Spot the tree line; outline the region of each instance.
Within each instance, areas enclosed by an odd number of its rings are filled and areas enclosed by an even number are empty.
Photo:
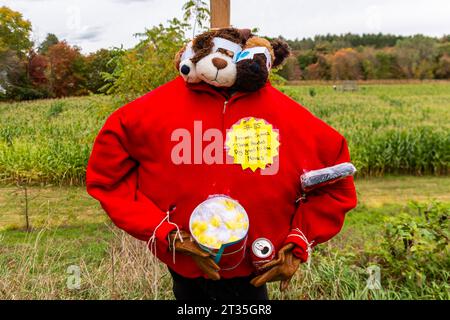
[[[407,36],[401,36],[386,34],[349,34],[342,35],[329,35],[293,40],[287,40],[294,52],[285,67],[280,71],[280,75],[290,80],[358,80],[381,79],[450,79],[450,35],[438,38],[421,35]]]
[[[135,47],[127,50],[122,48],[102,49],[90,54],[83,54],[80,49],[50,33],[42,43],[36,44],[31,40],[32,26],[20,13],[12,10],[5,6],[0,7],[0,100],[24,100],[72,96],[103,93],[120,95],[128,100],[156,87],[176,76],[176,71],[173,65],[173,56],[189,37],[193,18],[198,32],[206,28],[209,15],[206,2],[189,0],[183,5],[184,15],[183,20],[173,19],[166,24],[153,27],[138,35],[140,41]],[[294,52],[284,67],[278,71],[279,75],[289,80],[404,79],[450,79],[450,36],[437,38],[420,35],[406,37],[404,36],[377,34],[346,34],[344,35],[324,35],[311,38],[287,40]]]

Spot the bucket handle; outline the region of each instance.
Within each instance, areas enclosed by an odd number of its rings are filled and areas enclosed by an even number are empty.
[[[245,259],[246,253],[246,246],[248,238],[248,234],[245,238],[243,245],[240,249],[235,251],[235,252],[229,254],[231,254],[236,253],[242,250],[243,250],[242,258],[237,262],[237,264],[231,267],[227,268],[223,268],[220,270],[224,271],[228,271],[233,270],[239,266],[243,261]],[[223,245],[217,254],[215,259],[213,260],[217,261],[216,263],[218,264],[222,255],[229,255],[227,254],[223,254],[223,252],[225,248]],[[217,257],[219,257],[218,261],[217,258]]]

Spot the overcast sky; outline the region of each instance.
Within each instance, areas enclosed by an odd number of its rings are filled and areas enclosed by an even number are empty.
[[[232,6],[231,21],[234,27],[259,27],[261,35],[274,36],[282,35],[290,39],[314,36],[318,34],[332,33],[337,34],[349,32],[356,33],[390,33],[408,35],[419,33],[436,36],[450,33],[450,0],[347,0],[343,1],[329,0],[231,0]],[[36,42],[42,41],[47,33],[54,33],[59,37],[79,46],[87,53],[101,48],[107,48],[123,44],[125,48],[133,46],[137,41],[133,34],[144,31],[146,27],[150,27],[174,17],[182,17],[181,7],[185,0],[0,0],[0,5],[4,5],[23,13],[24,17],[32,22],[34,33],[33,37]]]

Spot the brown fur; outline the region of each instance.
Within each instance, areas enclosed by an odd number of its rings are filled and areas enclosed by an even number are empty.
[[[264,55],[257,54],[259,55],[255,55],[253,60],[243,60],[237,63],[237,75],[235,85],[233,86],[234,90],[244,92],[253,92],[258,90],[264,86],[267,81],[269,74],[269,72],[266,66],[266,59]]]
[[[279,38],[270,41],[272,47],[275,54],[275,59],[273,65],[274,69],[275,68],[283,64],[283,63],[290,55],[291,54],[291,50],[288,44],[283,40]]]

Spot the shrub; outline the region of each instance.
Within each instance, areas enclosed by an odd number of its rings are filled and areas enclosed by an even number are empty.
[[[417,215],[412,215],[406,212],[401,212],[398,216],[386,218],[385,232],[382,244],[377,253],[381,259],[381,263],[384,267],[385,272],[387,272],[398,280],[410,285],[412,288],[419,287],[423,287],[425,283],[431,284],[434,282],[444,282],[448,281],[450,267],[449,246],[449,239],[450,235],[449,228],[449,214],[450,206],[435,202],[428,204],[421,204],[410,202],[410,209],[417,211]]]

